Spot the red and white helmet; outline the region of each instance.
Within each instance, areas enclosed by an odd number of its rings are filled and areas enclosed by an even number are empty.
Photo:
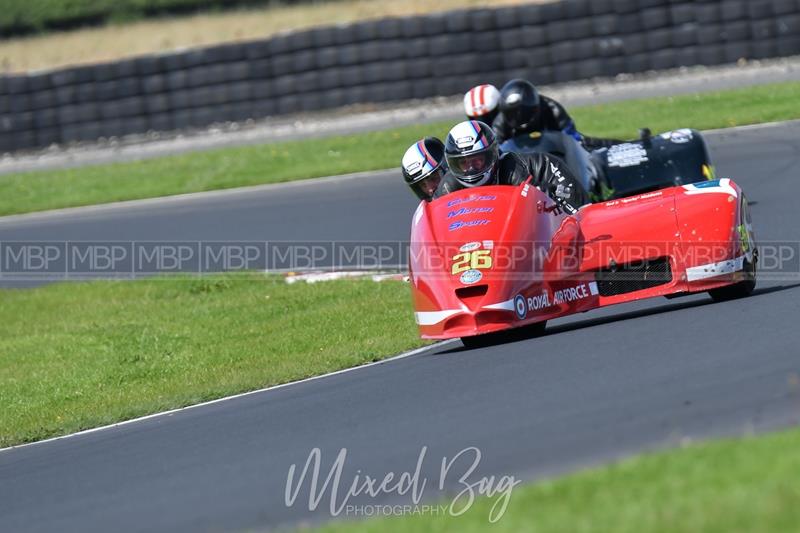
[[[463,102],[466,116],[473,120],[478,120],[491,125],[498,112],[500,93],[496,87],[490,84],[486,84],[476,86],[471,89],[465,94]]]

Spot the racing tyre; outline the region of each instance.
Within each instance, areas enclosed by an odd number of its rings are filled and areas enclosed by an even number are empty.
[[[757,255],[757,249],[754,255],[753,263],[745,259],[743,269],[745,276],[745,280],[730,286],[720,288],[709,291],[709,294],[715,302],[722,302],[745,297],[750,295],[756,287],[758,253]]]
[[[461,338],[462,343],[466,349],[476,349],[501,344],[523,340],[540,336],[544,333],[546,326],[546,321],[518,328],[491,333]]]

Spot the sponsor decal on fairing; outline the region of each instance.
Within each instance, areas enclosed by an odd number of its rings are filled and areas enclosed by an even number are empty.
[[[551,308],[561,304],[584,300],[591,297],[599,295],[599,290],[596,282],[589,282],[551,292],[547,289],[543,289],[540,293],[529,296],[527,298],[520,294],[511,300],[484,306],[485,309],[496,309],[514,311],[518,319],[522,320],[532,311],[539,311]]]
[[[608,149],[607,158],[607,163],[609,167],[622,168],[641,165],[639,164],[649,161],[647,153],[644,147],[639,144],[631,143],[622,143],[624,144],[614,145]]]
[[[481,214],[492,213],[495,209],[492,207],[475,207],[471,208],[467,207],[460,207],[459,209],[455,210],[449,212],[447,218],[453,218],[459,216],[474,214]]]
[[[597,296],[599,292],[596,282],[589,282],[566,288],[557,290],[551,293],[546,289],[539,294],[528,297],[527,302],[528,311],[536,311],[563,304],[583,300],[593,296]]]
[[[606,207],[613,207],[621,205],[626,205],[635,202],[648,199],[657,198],[663,196],[663,191],[654,191],[656,192],[647,193],[634,196],[617,200],[608,201],[603,204]]]
[[[743,270],[745,257],[744,255],[737,258],[709,264],[692,267],[686,269],[686,277],[689,282],[702,280],[735,273]]]
[[[693,138],[693,134],[691,129],[680,129],[672,131],[663,133],[660,135],[662,139],[668,140],[676,144],[684,144],[690,142]]]
[[[483,277],[481,270],[487,270],[492,268],[493,262],[491,254],[491,250],[480,250],[471,246],[475,244],[480,245],[478,242],[470,244],[467,248],[472,248],[452,256],[451,274],[454,275],[462,274],[460,279],[462,283],[469,284],[474,283]],[[471,281],[463,281],[466,279]]]
[[[547,290],[543,290],[541,294],[532,296],[527,298],[527,306],[528,310],[538,310],[550,307],[551,306],[549,294]]]
[[[490,224],[491,221],[483,219],[478,220],[466,221],[456,221],[452,223],[448,226],[448,231],[455,231],[463,228],[470,227],[484,226]]]
[[[462,284],[468,285],[476,283],[480,281],[483,277],[483,273],[479,270],[467,270],[461,274],[459,279]]]
[[[492,195],[472,195],[466,198],[460,198],[448,201],[447,206],[451,207],[465,203],[476,201],[491,201],[496,200],[496,196]]]
[[[514,308],[517,318],[521,320],[525,319],[527,315],[528,307],[525,299],[522,295],[518,294],[514,299]]]
[[[460,252],[471,252],[480,248],[481,246],[481,242],[473,242],[462,245],[459,249]]]
[[[728,194],[737,199],[738,194],[735,188],[730,183],[730,179],[720,179],[686,185],[683,186],[684,192],[688,195],[721,193]]]

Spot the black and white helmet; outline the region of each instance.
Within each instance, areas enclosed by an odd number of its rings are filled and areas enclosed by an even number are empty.
[[[492,130],[487,124],[473,120],[462,122],[453,127],[449,133],[445,142],[445,156],[450,172],[466,187],[476,187],[492,182],[496,174],[495,169],[499,156],[498,144]]]
[[[444,156],[444,145],[440,139],[433,137],[427,137],[411,145],[405,153],[402,159],[402,173],[407,184],[418,197],[422,200],[430,201],[445,173]]]

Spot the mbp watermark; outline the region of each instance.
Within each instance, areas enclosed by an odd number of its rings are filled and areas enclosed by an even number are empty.
[[[301,491],[308,493],[307,505],[310,512],[325,506],[332,517],[343,515],[362,516],[421,514],[457,517],[467,512],[478,497],[486,497],[493,501],[487,518],[490,523],[498,522],[506,512],[513,490],[521,481],[510,475],[479,475],[478,471],[482,458],[482,452],[476,447],[467,447],[450,456],[444,456],[438,461],[428,458],[428,448],[424,445],[418,454],[414,467],[400,472],[390,471],[377,474],[368,474],[359,469],[349,476],[344,472],[352,470],[347,463],[348,450],[344,448],[339,450],[327,473],[321,473],[323,460],[321,448],[312,448],[304,464],[294,463],[289,467],[285,493],[285,506],[291,507],[298,503]],[[445,504],[422,504],[426,491],[444,494],[455,494]],[[370,503],[368,501],[388,497],[406,497],[409,503],[397,504]],[[432,482],[422,472],[436,472],[437,482]],[[426,468],[429,462],[433,468]]]
[[[669,258],[672,273],[735,259],[742,253],[740,241],[694,242],[689,246],[678,241],[617,242],[606,235],[587,241],[571,238],[562,242],[510,242],[478,241],[472,242],[340,241],[0,241],[0,280],[35,280],[46,281],[151,277],[155,275],[248,272],[282,273],[286,272],[376,270],[412,270],[416,278],[449,279],[470,270],[481,271],[483,279],[541,281],[609,270],[636,270],[641,263],[660,258]],[[800,243],[787,241],[757,242],[758,276],[760,280],[793,281],[800,279]]]

